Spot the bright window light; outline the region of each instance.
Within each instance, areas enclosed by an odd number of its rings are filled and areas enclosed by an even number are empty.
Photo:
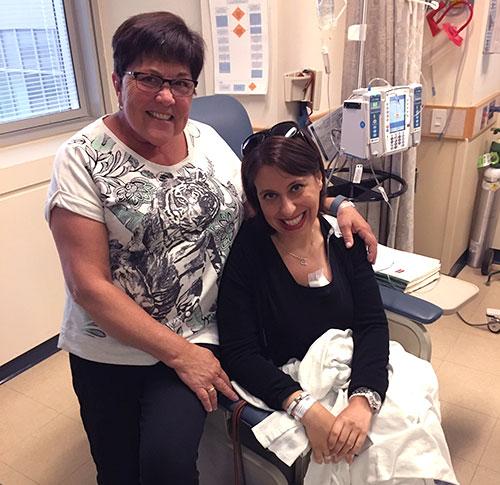
[[[77,87],[64,9],[63,0],[0,0],[1,11],[0,20],[0,125],[32,118],[77,110],[81,108]]]

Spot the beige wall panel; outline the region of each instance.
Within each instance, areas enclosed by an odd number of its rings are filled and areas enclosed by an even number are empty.
[[[473,19],[465,31],[460,33],[470,38],[463,42],[462,46],[458,47],[449,40],[443,31],[433,38],[428,27],[425,28],[422,71],[424,80],[425,96],[424,102],[436,105],[452,105],[457,81],[457,75],[460,75],[456,95],[456,106],[468,106],[476,104],[498,91],[500,75],[500,55],[496,54],[483,56],[484,38],[488,16],[489,0],[475,1]],[[465,9],[462,18],[456,17],[450,17],[449,21],[454,25],[459,26],[465,21],[467,15]],[[433,79],[436,90],[436,95],[431,97],[431,79]],[[460,63],[464,66],[460,74]],[[465,56],[462,64],[462,57],[465,50]]]
[[[491,134],[488,129],[472,141],[436,140],[425,138],[418,151],[418,177],[415,204],[415,252],[441,259],[442,273],[447,273],[468,247],[479,175],[475,160],[488,149],[491,141]]]
[[[483,153],[488,150],[491,138],[489,131],[485,132],[470,142],[466,141],[457,143],[457,156],[455,160],[447,219],[445,244],[442,258],[448,268],[454,264],[468,247],[479,175],[476,163],[478,157]]]
[[[2,274],[0,281],[0,366],[54,336],[58,333],[62,316],[64,293],[62,276],[57,255],[50,232],[43,216],[43,208],[47,190],[47,184],[43,183],[30,188],[11,193],[6,196],[0,196],[0,219],[2,223],[2,237],[0,243],[0,266]]]
[[[340,104],[340,98],[344,44],[345,15],[342,16],[336,28],[325,34],[321,33],[318,26],[315,1],[294,0],[278,1],[269,0],[269,48],[270,62],[268,95],[253,95],[235,96],[246,108],[254,127],[266,127],[283,120],[291,119],[296,115],[297,103],[284,103],[284,74],[288,72],[300,71],[306,68],[322,72],[321,104],[318,113],[337,108]],[[203,33],[207,48],[205,68],[205,77],[207,94],[213,93],[214,79],[210,20],[207,0],[202,0],[201,5],[203,24]],[[331,70],[329,78],[325,75],[321,49],[323,42],[328,46]],[[327,81],[330,87],[330,100],[328,100]]]
[[[418,175],[415,199],[415,235],[414,246],[415,252],[440,259],[442,253],[449,202],[449,196],[453,171],[453,161],[456,156],[456,143],[448,140],[438,141],[429,139],[425,139],[418,149],[417,163]]]

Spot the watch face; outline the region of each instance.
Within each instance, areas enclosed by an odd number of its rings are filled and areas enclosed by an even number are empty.
[[[378,412],[380,410],[381,404],[381,399],[378,393],[372,391],[370,394],[370,402],[372,409],[376,412]]]
[[[372,409],[375,411],[379,411],[379,410],[381,406],[381,399],[378,395],[374,394],[372,394]]]
[[[380,410],[382,402],[380,396],[377,392],[372,390],[368,388],[358,388],[352,395],[361,395],[365,397],[368,401],[369,405],[373,412],[377,412]]]

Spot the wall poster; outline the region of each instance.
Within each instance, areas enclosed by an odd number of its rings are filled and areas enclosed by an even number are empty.
[[[266,94],[268,87],[269,62],[268,13],[268,0],[209,0],[211,28],[214,51],[214,93],[239,94]]]

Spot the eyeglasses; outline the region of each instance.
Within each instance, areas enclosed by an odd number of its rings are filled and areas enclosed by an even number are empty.
[[[273,136],[283,136],[287,138],[293,138],[296,136],[301,136],[306,142],[310,143],[308,138],[294,121],[284,121],[275,125],[269,129],[249,135],[243,142],[241,146],[241,153],[244,158],[247,155],[252,151],[267,138]]]
[[[166,79],[154,74],[150,74],[148,73],[127,71],[125,74],[132,76],[135,80],[137,88],[142,91],[152,94],[158,93],[163,87],[166,84],[173,96],[185,97],[193,95],[198,82],[191,79]]]

